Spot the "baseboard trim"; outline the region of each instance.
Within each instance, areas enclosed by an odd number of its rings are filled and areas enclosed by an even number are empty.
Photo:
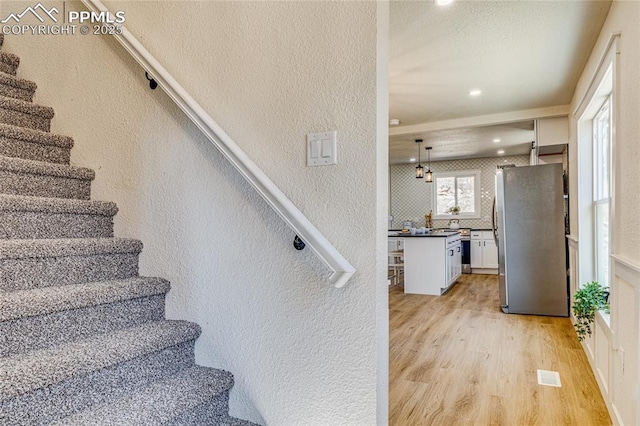
[[[616,406],[613,402],[610,405],[609,411],[613,421],[613,425],[616,426],[624,426],[624,423]]]

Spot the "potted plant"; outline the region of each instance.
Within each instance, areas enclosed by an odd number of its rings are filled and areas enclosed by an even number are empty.
[[[576,322],[574,326],[578,335],[579,341],[583,341],[587,336],[591,336],[592,332],[591,325],[594,321],[596,312],[602,310],[609,311],[610,307],[607,299],[609,288],[601,286],[598,282],[593,281],[587,283],[583,286],[575,293],[573,306],[572,308]]]
[[[457,215],[459,214],[461,210],[459,206],[453,206],[448,209],[448,212],[452,214],[453,215]]]

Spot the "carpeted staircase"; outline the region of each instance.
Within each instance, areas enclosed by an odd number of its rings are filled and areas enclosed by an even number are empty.
[[[0,425],[254,425],[228,416],[228,396],[234,380],[229,372],[194,365],[194,343],[200,333],[199,325],[183,321],[164,320],[165,296],[171,285],[164,279],[138,276],[138,256],[142,249],[141,241],[113,237],[113,218],[117,211],[115,203],[90,200],[91,183],[95,175],[92,170],[69,166],[72,138],[48,133],[54,110],[31,103],[36,84],[15,77],[20,58],[0,50]],[[0,49],[4,40],[0,33]]]

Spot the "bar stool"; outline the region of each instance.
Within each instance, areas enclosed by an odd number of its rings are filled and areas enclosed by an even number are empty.
[[[404,254],[403,250],[398,250],[394,251],[388,251],[388,278],[391,284],[395,285],[404,284]]]

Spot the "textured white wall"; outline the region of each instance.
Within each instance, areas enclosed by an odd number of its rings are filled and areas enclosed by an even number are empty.
[[[74,136],[73,163],[95,168],[94,198],[116,201],[121,209],[116,219],[116,235],[140,238],[146,244],[141,259],[141,273],[166,277],[173,283],[168,299],[168,317],[193,320],[204,327],[196,349],[198,363],[230,370],[237,377],[231,400],[232,414],[255,421],[278,425],[366,425],[376,423],[376,382],[386,407],[386,369],[376,376],[376,364],[386,365],[386,316],[379,324],[376,344],[376,298],[385,294],[386,280],[382,270],[376,272],[376,257],[384,253],[386,212],[376,206],[386,203],[386,191],[378,192],[376,182],[387,177],[374,165],[386,164],[386,141],[377,140],[377,109],[376,84],[384,85],[387,75],[376,75],[376,48],[377,14],[388,13],[372,2],[112,2],[108,6],[126,11],[128,27],[329,239],[359,271],[345,289],[334,289],[326,280],[328,273],[308,249],[299,253],[292,248],[293,234],[160,90],[150,92],[143,72],[113,39],[96,36],[7,36],[6,49],[22,57],[20,76],[39,82],[36,101],[56,108],[53,131]],[[305,168],[305,133],[338,130],[338,166]],[[3,11],[24,9],[26,2],[3,3]],[[79,2],[67,2],[67,9],[80,8]],[[386,299],[377,306],[386,310]]]
[[[640,265],[640,250],[637,245],[640,240],[640,174],[637,169],[640,162],[640,60],[640,7],[640,2],[614,1],[592,54],[578,83],[572,103],[573,110],[582,99],[613,34],[621,32],[619,63],[620,67],[617,80],[618,88],[618,104],[615,112],[618,116],[615,140],[615,199],[616,211],[612,231],[615,236],[615,246],[612,250],[614,254],[621,255]],[[612,362],[610,392],[621,420],[626,424],[638,424],[638,388],[640,384],[638,373],[638,324],[640,288],[632,286],[627,282],[618,278],[612,285],[617,303],[611,308],[617,311],[612,314],[612,327],[617,334],[617,344],[625,350],[624,372],[619,353],[613,350],[610,355]],[[572,116],[570,134],[570,174],[571,194],[578,194],[577,167],[578,150],[591,148],[577,145],[576,118]],[[571,197],[572,235],[577,236],[577,197]]]

